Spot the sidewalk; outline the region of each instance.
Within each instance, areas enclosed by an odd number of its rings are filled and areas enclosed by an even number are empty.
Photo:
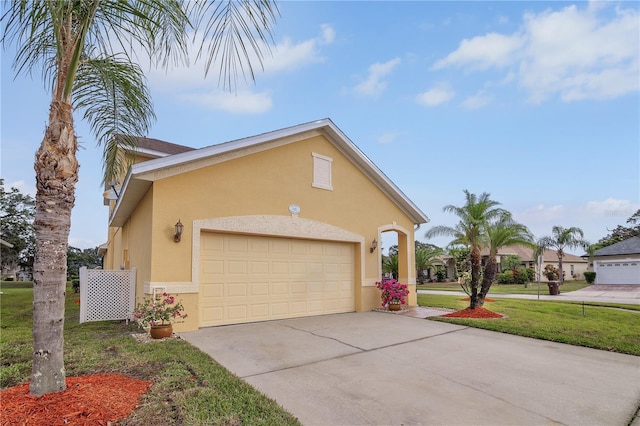
[[[523,294],[489,293],[488,297],[493,298],[510,298],[536,300],[567,301],[576,302],[597,302],[627,304],[640,305],[640,286],[590,286],[580,290],[571,292],[562,292],[558,295],[553,296],[548,294],[548,290],[546,283],[540,286],[540,294]],[[456,295],[467,296],[464,292],[459,291],[416,290],[418,294],[427,294]],[[532,285],[537,287],[537,283]]]

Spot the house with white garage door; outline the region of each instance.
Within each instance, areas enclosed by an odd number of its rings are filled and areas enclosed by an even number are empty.
[[[331,120],[324,119],[241,139],[197,149],[149,138],[136,138],[136,147],[125,150],[122,154],[135,159],[122,183],[105,192],[105,204],[109,206],[109,238],[104,250],[104,269],[136,269],[136,302],[158,291],[167,291],[183,302],[188,319],[174,327],[179,331],[193,330],[200,327],[335,313],[371,310],[380,305],[380,294],[374,284],[381,278],[381,235],[386,232],[397,233],[399,280],[410,287],[409,305],[416,305],[414,254],[414,230],[429,219]]]
[[[596,274],[595,284],[625,284],[640,285],[640,237],[633,237],[628,239],[606,247],[596,250],[593,256],[593,267]]]

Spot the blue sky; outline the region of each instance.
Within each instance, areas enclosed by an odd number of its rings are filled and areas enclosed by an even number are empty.
[[[593,243],[627,220],[640,206],[640,10],[638,2],[324,2],[282,2],[274,34],[276,46],[252,85],[240,80],[237,93],[231,95],[219,89],[215,72],[204,80],[202,64],[162,71],[150,69],[148,74],[157,120],[148,136],[197,148],[329,117],[388,177],[432,219],[415,234],[421,241],[430,225],[455,225],[456,217],[442,211],[445,205],[463,205],[465,188],[474,193],[488,192],[538,237],[550,235],[552,226],[579,226]],[[34,194],[33,156],[42,138],[48,114],[49,97],[41,80],[22,76],[16,79],[11,69],[12,51],[2,52],[1,145],[1,173],[6,185]],[[94,247],[107,241],[107,209],[102,203],[101,152],[87,126],[77,113],[77,131],[82,147],[78,154],[81,167],[69,243],[80,248]],[[428,241],[444,247],[449,239],[439,238]]]

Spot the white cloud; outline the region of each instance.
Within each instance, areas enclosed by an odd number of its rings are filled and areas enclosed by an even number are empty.
[[[391,143],[395,141],[399,135],[395,132],[390,132],[379,135],[377,139],[379,143],[383,144],[387,144]]]
[[[354,91],[359,94],[373,97],[378,96],[386,89],[387,83],[382,78],[390,74],[397,65],[401,62],[400,58],[395,58],[383,63],[374,63],[368,68],[369,74],[367,78],[359,84],[355,86]]]
[[[321,26],[321,33],[318,37],[296,43],[292,42],[291,38],[285,38],[272,49],[273,57],[267,57],[264,62],[264,66],[265,72],[270,73],[280,72],[284,71],[289,72],[311,64],[324,62],[325,58],[320,53],[318,46],[331,44],[335,38],[335,31],[328,23]]]
[[[483,107],[490,103],[494,96],[487,92],[482,90],[478,92],[474,95],[467,98],[462,102],[462,106],[468,109],[478,109]]]
[[[193,102],[208,108],[234,113],[245,114],[256,114],[265,112],[271,109],[272,105],[272,100],[269,94],[265,92],[255,93],[248,90],[239,91],[236,93],[230,93],[217,90],[208,92],[193,94],[195,93],[179,95],[181,99],[188,102]]]
[[[427,106],[431,107],[439,105],[443,103],[447,102],[455,96],[455,92],[451,89],[449,83],[439,83],[439,84],[424,92],[417,95],[416,99],[418,103]]]
[[[523,42],[518,35],[507,36],[495,33],[490,33],[486,35],[463,40],[457,50],[451,53],[445,58],[438,61],[433,65],[432,69],[436,70],[451,66],[461,67],[466,66],[473,70],[478,69],[484,70],[493,67],[501,67],[512,64],[515,60],[515,54],[522,46]]]
[[[23,195],[28,195],[35,198],[36,190],[35,186],[31,185],[27,185],[25,181],[23,180],[19,180],[10,183],[6,183],[5,188],[5,189],[14,188],[18,189]]]
[[[586,203],[585,209],[588,215],[599,217],[620,217],[626,219],[632,216],[640,208],[640,204],[633,203],[629,200],[621,200],[612,198],[608,198],[601,201],[590,201]]]
[[[463,40],[457,49],[435,63],[431,69],[437,70],[452,67],[458,67],[470,71],[494,69],[505,70],[508,81],[513,74],[517,83],[526,90],[532,103],[540,103],[552,96],[558,96],[566,102],[588,99],[604,99],[621,96],[640,89],[640,18],[637,10],[616,6],[613,16],[609,17],[611,6],[604,2],[593,2],[583,9],[573,5],[556,10],[547,9],[541,13],[525,13],[521,30],[511,35],[492,33]]]
[[[150,86],[159,92],[171,94],[177,98],[213,108],[242,113],[258,113],[271,109],[272,101],[267,93],[254,93],[249,89],[250,77],[246,82],[239,74],[237,94],[224,94],[218,90],[219,85],[218,76],[220,65],[217,61],[211,64],[208,77],[205,78],[205,61],[203,57],[194,62],[201,42],[201,36],[196,35],[194,44],[190,46],[189,57],[193,60],[189,66],[183,65],[173,67],[170,71],[151,69],[148,74]],[[257,76],[271,74],[292,72],[309,65],[323,62],[327,59],[320,53],[320,46],[330,45],[335,40],[335,31],[330,25],[324,24],[320,28],[319,36],[307,40],[295,41],[288,37],[284,38],[271,48],[271,54],[266,53],[263,62],[264,71],[261,71],[260,64],[256,56],[250,53],[250,58]],[[262,46],[262,52],[270,52],[266,47]]]

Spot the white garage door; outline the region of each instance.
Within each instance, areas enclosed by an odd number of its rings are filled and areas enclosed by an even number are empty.
[[[354,311],[354,248],[352,244],[345,243],[230,234],[203,233],[201,239],[201,261],[200,326],[230,324]]]
[[[640,284],[640,260],[636,261],[627,260],[625,261],[597,262],[597,267],[596,284]]]

